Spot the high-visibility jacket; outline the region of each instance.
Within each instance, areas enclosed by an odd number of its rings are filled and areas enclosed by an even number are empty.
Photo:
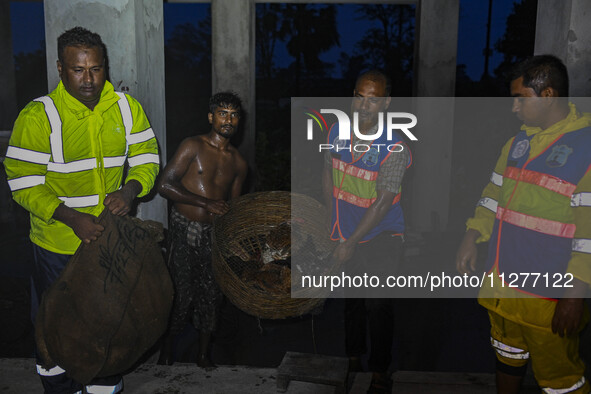
[[[128,167],[125,182],[136,179],[142,186],[140,197],[147,194],[154,185],[155,178],[159,171],[159,160],[157,142],[148,120],[140,104],[127,94],[115,92],[111,83],[107,81],[97,105],[92,111],[68,93],[62,83],[48,95],[34,100],[23,109],[16,120],[4,162],[13,198],[29,212],[31,224],[30,237],[32,242],[50,251],[63,254],[73,254],[81,242],[70,227],[52,218],[55,210],[62,203],[78,211],[98,216],[104,208],[103,202],[107,194],[118,190],[121,186],[127,161]]]
[[[333,190],[332,199],[332,226],[331,239],[335,240],[348,238],[355,230],[366,211],[377,199],[376,182],[381,165],[398,149],[408,149],[402,142],[401,138],[396,132],[392,133],[393,140],[388,140],[385,132],[380,137],[372,141],[363,141],[362,155],[355,160],[351,151],[352,131],[351,139],[342,141],[338,138],[339,131],[338,126],[334,125],[330,129],[328,140],[331,145]],[[400,191],[395,197],[390,209],[379,223],[365,235],[361,242],[369,240],[382,232],[402,233],[404,229],[404,218],[400,203]],[[410,157],[407,167],[412,163]]]
[[[479,303],[509,319],[538,327],[549,329],[555,306],[554,300],[509,298],[525,294],[546,297],[546,281],[543,276],[537,282],[537,287],[533,287],[534,277],[524,280],[526,274],[549,273],[551,287],[556,280],[554,273],[562,275],[567,272],[584,282],[591,283],[591,170],[591,114],[579,114],[571,103],[569,116],[545,130],[523,126],[521,132],[506,144],[498,161],[489,183],[486,187],[476,209],[475,217],[468,220],[467,227],[478,230],[481,234],[478,242],[490,240],[487,268],[496,274],[504,274],[505,286],[501,288],[499,281],[493,291],[481,292]],[[511,274],[520,276],[514,284],[520,288],[507,288],[508,280]]]

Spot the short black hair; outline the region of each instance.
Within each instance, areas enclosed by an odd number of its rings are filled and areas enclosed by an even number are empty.
[[[512,82],[513,81],[523,76],[523,86],[533,89],[538,97],[540,96],[543,90],[549,87],[557,91],[559,97],[568,97],[569,93],[569,82],[568,73],[566,67],[560,59],[552,55],[536,55],[528,58],[514,66],[510,77]]]
[[[382,71],[378,69],[373,69],[363,73],[359,75],[355,83],[355,88],[361,79],[367,79],[374,82],[379,83],[384,83],[385,86],[386,96],[390,96],[391,91],[392,87],[392,83],[390,77],[388,76]]]
[[[220,92],[213,95],[209,100],[209,112],[213,114],[217,107],[227,108],[231,108],[242,112],[242,104],[240,99],[236,93],[232,92]]]
[[[58,60],[63,64],[64,49],[69,46],[80,47],[97,47],[101,49],[103,57],[106,61],[106,48],[99,34],[90,31],[82,27],[78,26],[63,32],[58,38]]]

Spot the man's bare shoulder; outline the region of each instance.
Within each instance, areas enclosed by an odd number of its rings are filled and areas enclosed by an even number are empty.
[[[198,135],[197,136],[193,136],[185,138],[181,143],[178,149],[179,151],[183,151],[187,153],[192,152],[196,152],[200,150],[204,146],[205,142],[202,135]]]

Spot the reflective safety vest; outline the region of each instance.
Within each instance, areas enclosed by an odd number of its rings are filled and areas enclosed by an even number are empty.
[[[512,142],[507,159],[507,165],[503,174],[493,174],[492,183],[501,187],[498,202],[488,198],[482,198],[478,204],[495,212],[496,216],[492,232],[486,269],[503,274],[506,282],[511,278],[520,277],[516,283],[520,292],[541,297],[548,297],[548,281],[543,279],[536,282],[532,279],[523,281],[523,274],[547,273],[550,279],[550,286],[555,280],[554,274],[563,275],[566,271],[572,252],[581,251],[591,246],[586,243],[590,241],[573,239],[576,229],[572,207],[591,203],[590,193],[574,193],[578,183],[591,167],[591,127],[586,127],[581,129],[560,135],[538,155],[530,158],[530,141],[534,135],[527,136],[525,131],[520,132]]]
[[[56,253],[73,254],[81,242],[70,227],[52,218],[55,209],[62,203],[78,211],[98,216],[104,208],[103,202],[106,195],[119,189],[122,183],[126,161],[129,166],[125,182],[135,179],[143,186],[140,197],[148,193],[153,186],[159,167],[158,147],[154,133],[140,104],[130,96],[114,91],[112,84],[106,81],[99,102],[92,111],[69,94],[61,82],[53,92],[28,104],[19,115],[9,142],[5,163],[9,186],[16,201],[31,213],[31,240],[39,246]]]
[[[385,132],[378,139],[371,141],[362,141],[357,150],[364,152],[355,160],[351,151],[352,131],[350,140],[340,140],[338,136],[338,126],[333,125],[330,130],[327,143],[331,144],[333,190],[332,211],[332,225],[331,240],[346,239],[353,233],[368,208],[373,204],[377,197],[376,182],[380,167],[391,154],[400,149],[408,149],[402,142],[401,138],[396,132],[392,132],[393,140],[388,140]],[[393,200],[392,206],[381,222],[366,234],[361,242],[368,241],[382,232],[402,233],[404,229],[404,221],[403,214],[400,204],[400,190]],[[412,163],[410,157],[407,167]]]

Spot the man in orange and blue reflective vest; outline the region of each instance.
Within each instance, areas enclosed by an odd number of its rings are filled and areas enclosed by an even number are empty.
[[[585,366],[579,356],[579,332],[589,319],[584,303],[591,277],[591,114],[581,113],[568,100],[568,73],[562,62],[554,56],[542,55],[529,58],[515,67],[510,86],[513,103],[513,111],[524,124],[518,134],[507,142],[503,148],[489,183],[484,190],[473,217],[467,221],[467,231],[457,253],[457,268],[462,273],[474,272],[476,265],[476,243],[490,241],[487,268],[495,283],[481,289],[478,302],[488,309],[491,326],[491,343],[497,358],[497,390],[503,393],[518,392],[530,358],[536,380],[545,393],[589,393],[590,387],[584,376]],[[535,286],[533,280],[516,288],[506,286],[509,275],[541,275]],[[561,276],[571,284],[558,296],[549,289],[557,275]]]
[[[347,274],[355,272],[376,274],[385,277],[393,273],[402,258],[402,234],[404,230],[404,221],[400,200],[401,183],[406,169],[411,164],[411,154],[395,131],[390,141],[384,131],[381,136],[371,141],[359,139],[350,129],[345,131],[351,135],[349,140],[339,140],[339,128],[336,123],[329,132],[328,142],[333,148],[327,153],[323,178],[323,192],[326,205],[331,208],[331,221],[330,225],[331,239],[341,241],[333,253],[334,260],[345,263]],[[345,294],[345,346],[351,370],[361,370],[361,356],[366,353],[366,326],[368,322],[371,346],[368,365],[373,374],[371,386],[375,392],[390,392],[391,381],[387,373],[392,358],[391,353],[393,338],[393,298],[362,298],[358,295]],[[377,70],[371,70],[359,76],[356,82],[351,111],[357,114],[359,131],[365,135],[377,135],[380,127],[379,115],[386,111],[390,103],[391,82],[385,74]],[[398,149],[383,149],[390,145],[397,145]]]

